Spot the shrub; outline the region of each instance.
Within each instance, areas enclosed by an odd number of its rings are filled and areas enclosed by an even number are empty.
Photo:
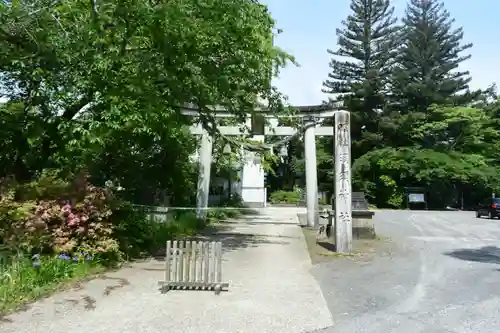
[[[114,222],[113,236],[118,242],[120,250],[128,256],[134,257],[138,256],[149,247],[154,240],[154,235],[155,231],[154,224],[150,223],[145,210],[134,206],[128,202],[123,201],[118,203],[113,212],[112,219]]]
[[[297,204],[300,200],[300,192],[296,191],[286,191],[281,190],[271,193],[270,198],[271,203],[276,203]]]
[[[166,241],[178,237],[182,237],[193,234],[201,229],[205,226],[204,222],[197,219],[195,213],[189,212],[179,212],[170,217],[165,221],[153,219],[149,216],[147,210],[142,207],[138,207],[133,205],[128,202],[121,202],[113,212],[112,217],[115,227],[113,231],[113,236],[117,241],[121,250],[128,257],[139,257],[145,255],[156,254],[158,250],[164,248]]]
[[[112,263],[121,260],[123,254],[130,258],[153,253],[176,235],[186,235],[194,233],[206,225],[197,219],[194,213],[182,212],[161,223],[150,218],[145,210],[119,199],[113,195],[110,188],[100,188],[89,183],[85,173],[80,174],[70,182],[65,182],[59,179],[53,174],[45,173],[37,180],[27,184],[16,184],[9,180],[3,182],[4,186],[0,191],[0,241],[12,253],[20,252],[29,254],[40,253],[46,254],[71,253],[77,251],[85,251],[93,253],[102,260]]]
[[[192,235],[198,231],[206,226],[206,222],[203,221],[197,218],[195,212],[182,212],[171,218],[171,220],[167,221],[167,225],[171,225],[174,229],[175,232],[181,235],[187,236]]]
[[[139,257],[145,255],[153,254],[165,244],[166,240],[172,238],[177,229],[169,223],[161,222],[151,218],[148,213],[144,208],[135,206],[128,202],[121,202],[113,211],[112,217],[114,224],[113,236],[117,241],[122,252],[128,257]]]
[[[216,222],[230,218],[233,218],[238,216],[242,214],[239,209],[216,208],[213,209],[208,211],[207,215],[207,219],[211,222]]]
[[[53,291],[62,282],[85,276],[105,266],[115,264],[125,256],[136,257],[146,254],[156,254],[159,249],[163,249],[167,240],[192,234],[205,226],[204,222],[197,219],[193,212],[181,212],[160,223],[149,216],[146,211],[114,196],[110,188],[100,188],[89,183],[87,177],[83,172],[70,182],[65,182],[53,175],[47,173],[29,184],[17,184],[10,179],[0,182],[0,293],[2,300],[0,304],[0,314]],[[12,261],[12,253],[16,254]]]
[[[2,243],[12,251],[28,253],[40,252],[45,253],[53,253],[81,251],[88,251],[104,257],[117,257],[119,248],[117,242],[112,238],[113,228],[110,217],[112,213],[111,206],[113,198],[109,190],[91,185],[88,181],[86,176],[83,172],[70,183],[65,183],[51,175],[44,175],[37,181],[24,185],[11,186],[0,193],[0,224]]]
[[[236,194],[232,194],[230,198],[225,198],[220,201],[218,205],[220,207],[224,207],[241,208],[245,205],[243,205],[243,200],[240,195]]]
[[[330,205],[331,203],[328,199],[327,197],[321,197],[318,199],[318,203],[321,205]]]

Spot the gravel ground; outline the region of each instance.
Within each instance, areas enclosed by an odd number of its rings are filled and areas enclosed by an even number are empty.
[[[378,235],[389,236],[399,250],[373,257],[370,261],[353,258],[343,259],[317,265],[313,268],[313,272],[321,286],[335,325],[315,332],[336,333],[389,333],[393,332],[418,333],[470,333],[474,332],[489,333],[500,332],[500,220],[476,219],[473,212],[435,212],[377,211],[375,216]]]
[[[68,333],[104,332],[111,333],[141,332],[232,333],[241,332],[270,333],[279,332],[288,333],[312,331],[333,325],[330,313],[319,286],[309,271],[312,267],[301,229],[297,225],[297,208],[263,210],[260,216],[246,216],[236,223],[225,224],[214,238],[222,240],[224,248],[223,279],[230,283],[229,291],[215,297],[214,292],[196,291],[172,291],[161,295],[157,283],[163,278],[163,262],[154,260],[135,264],[84,284],[79,289],[63,292],[33,304],[27,311],[18,313],[0,320],[0,333]]]

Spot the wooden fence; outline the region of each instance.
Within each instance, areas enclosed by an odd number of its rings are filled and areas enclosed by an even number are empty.
[[[163,293],[171,289],[196,290],[213,290],[218,294],[230,285],[222,282],[222,243],[211,241],[167,241],[166,247],[165,270],[165,281],[160,282]]]

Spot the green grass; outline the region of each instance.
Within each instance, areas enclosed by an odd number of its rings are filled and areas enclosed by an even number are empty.
[[[65,257],[41,257],[27,258],[18,256],[7,262],[0,263],[0,300],[0,315],[19,309],[25,304],[46,296],[70,284],[90,275],[104,271],[104,267],[97,262],[83,256],[77,260]]]
[[[216,223],[222,220],[225,220],[231,218],[236,218],[242,215],[242,211],[239,209],[224,209],[222,206],[221,208],[217,208],[213,210],[210,210],[207,215],[208,223]]]

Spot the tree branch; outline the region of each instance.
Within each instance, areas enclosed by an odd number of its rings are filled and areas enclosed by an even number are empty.
[[[88,93],[88,94],[83,97],[83,98],[76,102],[65,110],[61,117],[62,119],[67,121],[72,120],[75,116],[80,110],[91,102],[92,102],[93,97],[94,93]]]

